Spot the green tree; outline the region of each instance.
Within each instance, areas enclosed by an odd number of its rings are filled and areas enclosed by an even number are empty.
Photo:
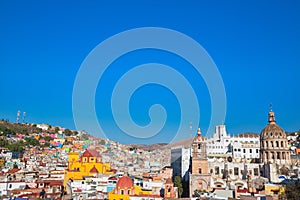
[[[181,178],[180,176],[175,176],[174,181],[174,186],[178,188],[178,195],[180,198],[183,192],[183,190]]]
[[[39,141],[37,139],[29,137],[29,138],[24,139],[26,140],[26,145],[38,146],[39,145]]]
[[[14,168],[18,168],[18,166],[16,162],[14,162],[13,167]]]
[[[46,136],[43,138],[44,140],[49,142],[49,141],[53,139],[49,136]]]
[[[60,129],[59,127],[55,127],[55,129],[54,129],[57,134]]]
[[[72,131],[68,129],[66,129],[65,128],[64,133],[66,136],[71,136],[72,135]]]
[[[285,192],[284,194],[279,196],[279,199],[297,200],[299,200],[300,198],[300,181],[298,180],[299,181],[288,183],[286,184],[285,188]]]
[[[101,145],[105,145],[106,144],[105,140],[102,140],[98,143]]]

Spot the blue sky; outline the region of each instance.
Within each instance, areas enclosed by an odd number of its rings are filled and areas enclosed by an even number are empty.
[[[271,102],[276,115],[278,124],[287,131],[295,131],[300,129],[299,85],[300,63],[300,1],[192,1],[188,3],[183,1],[28,1],[0,1],[0,89],[1,93],[0,104],[0,117],[15,122],[17,110],[26,111],[27,115],[26,121],[32,123],[45,123],[75,129],[72,112],[72,91],[77,72],[86,56],[102,41],[120,32],[139,27],[161,27],[176,30],[189,36],[203,46],[216,64],[224,82],[227,100],[227,110],[225,122],[229,133],[234,134],[246,132],[260,132],[267,123],[267,113]],[[201,76],[195,74],[192,69],[180,68],[187,65],[184,60],[168,53],[155,50],[136,51],[122,57],[113,64],[99,83],[95,98],[97,115],[100,123],[106,131],[109,138],[125,143],[143,143],[168,142],[178,126],[180,114],[176,97],[166,88],[156,85],[147,85],[133,94],[130,106],[133,120],[140,125],[146,125],[150,122],[147,114],[149,106],[156,103],[164,105],[168,113],[168,118],[163,131],[156,136],[145,140],[132,138],[120,131],[114,122],[109,107],[109,97],[115,82],[121,75],[135,65],[150,62],[164,63],[179,70],[193,85],[200,102],[201,128],[205,134],[209,125],[211,113],[211,102],[208,90]],[[196,124],[192,134],[196,133]],[[120,70],[121,64],[126,69]],[[189,129],[186,136],[189,137]]]

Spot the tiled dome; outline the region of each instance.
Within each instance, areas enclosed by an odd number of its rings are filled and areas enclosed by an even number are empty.
[[[118,181],[116,186],[119,188],[129,188],[133,187],[133,182],[131,178],[127,176],[122,176],[124,177],[121,177]]]
[[[282,128],[276,124],[275,116],[273,111],[271,110],[268,115],[268,120],[269,124],[262,130],[261,135],[261,140],[268,139],[274,139],[278,138],[278,139],[282,138],[286,138],[286,134]]]

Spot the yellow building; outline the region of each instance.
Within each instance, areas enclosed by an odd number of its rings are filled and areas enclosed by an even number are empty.
[[[70,179],[73,180],[83,179],[84,176],[93,176],[98,173],[103,174],[113,174],[113,172],[111,172],[110,163],[104,163],[102,162],[100,154],[95,150],[87,149],[80,157],[78,152],[70,152],[68,158],[68,168],[65,170],[64,187]]]
[[[108,193],[108,199],[111,200],[130,200],[130,196],[139,197],[152,198],[156,198],[161,197],[158,195],[152,195],[152,192],[150,191],[146,191],[141,189],[141,187],[137,186],[134,185],[133,182],[130,177],[126,176],[124,176],[120,178],[117,183],[115,189]]]
[[[0,157],[0,169],[5,166],[6,160],[4,157]]]
[[[279,194],[283,194],[285,192],[285,188],[284,187],[280,185],[270,184],[265,184],[265,194],[270,195]]]

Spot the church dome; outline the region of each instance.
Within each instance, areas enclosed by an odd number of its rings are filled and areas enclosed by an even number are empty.
[[[268,139],[275,138],[273,139],[277,138],[279,139],[280,138],[286,138],[286,134],[282,128],[276,124],[270,124],[268,125],[262,130],[261,135],[261,139]]]
[[[261,140],[270,139],[275,139],[286,138],[286,134],[284,130],[279,126],[276,124],[275,115],[273,111],[271,110],[268,115],[268,120],[269,124],[262,130],[261,135]]]
[[[118,181],[116,185],[118,188],[129,188],[133,187],[133,183],[132,179],[128,176],[125,176],[121,177]]]

